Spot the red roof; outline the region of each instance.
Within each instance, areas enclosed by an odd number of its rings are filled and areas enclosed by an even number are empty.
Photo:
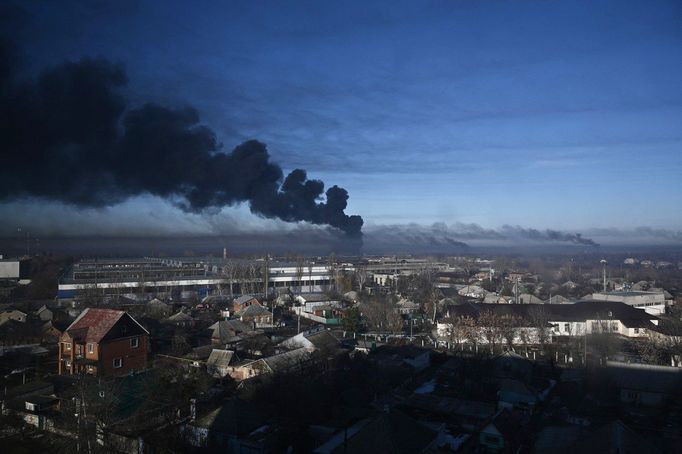
[[[79,316],[66,330],[69,336],[73,338],[83,338],[88,342],[99,342],[127,312],[117,310],[93,308],[86,308]]]

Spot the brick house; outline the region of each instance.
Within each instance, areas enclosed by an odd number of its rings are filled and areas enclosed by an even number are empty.
[[[248,307],[254,304],[260,305],[260,303],[257,298],[256,298],[251,295],[244,295],[234,299],[232,309],[235,314],[242,311]]]
[[[58,373],[62,375],[85,373],[100,376],[120,376],[125,375],[133,371],[146,369],[149,350],[149,332],[136,321],[127,312],[115,310],[92,308],[87,308],[79,316],[64,332],[59,339],[59,350]]]

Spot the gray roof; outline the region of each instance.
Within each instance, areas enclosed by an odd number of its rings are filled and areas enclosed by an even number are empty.
[[[241,317],[247,316],[252,317],[268,314],[270,314],[269,310],[262,306],[254,304],[252,304],[241,311],[237,314]]]
[[[316,349],[332,349],[336,348],[340,345],[340,341],[330,332],[325,330],[326,331],[320,331],[303,336],[311,342]]]
[[[194,320],[191,316],[183,312],[179,312],[167,318],[167,320],[176,321],[190,321]]]
[[[608,377],[618,386],[627,389],[651,392],[655,392],[663,394],[672,394],[682,387],[682,369],[664,366],[659,366],[608,362],[606,370]]]
[[[213,349],[210,354],[207,360],[207,365],[217,367],[228,367],[234,355],[234,351],[228,350],[217,349]]]
[[[311,352],[305,348],[301,348],[261,359],[273,372],[283,372],[300,367],[301,365],[309,360],[311,356]]]
[[[250,295],[242,295],[234,300],[234,303],[237,304],[243,304],[251,300],[256,299],[254,296]]]

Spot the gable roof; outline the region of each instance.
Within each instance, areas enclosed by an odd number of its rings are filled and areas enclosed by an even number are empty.
[[[242,295],[234,300],[234,303],[240,305],[252,300],[256,299],[257,302],[257,300],[254,296],[250,295]]]
[[[247,316],[254,317],[262,315],[271,314],[271,313],[268,309],[264,307],[259,304],[253,304],[240,311],[236,314],[241,317]]]
[[[340,345],[340,341],[329,331],[324,330],[304,335],[304,336],[312,345],[316,349],[334,349]]]
[[[213,349],[210,354],[207,360],[207,365],[215,367],[228,367],[234,355],[234,351],[229,350],[217,349]]]
[[[262,412],[255,407],[253,403],[247,402],[239,398],[232,398],[220,407],[197,419],[194,425],[201,427],[207,428],[212,431],[220,433],[239,435],[247,434],[261,425],[265,422],[265,418]]]
[[[311,352],[304,347],[257,360],[262,362],[273,372],[286,372],[286,371],[298,368],[304,363],[309,360],[311,356]]]
[[[195,319],[194,318],[187,314],[181,311],[167,318],[167,320],[172,321],[178,322],[185,321],[192,321]]]
[[[120,320],[127,317],[135,323],[142,330],[147,334],[150,333],[129,315],[123,311],[107,309],[93,308],[86,308],[65,331],[71,338],[81,338],[86,341],[91,342],[100,342],[112,329]]]
[[[231,338],[235,334],[245,333],[254,331],[250,325],[245,323],[240,320],[222,320],[213,324],[208,328],[213,331],[212,337],[218,338]]]
[[[654,327],[650,320],[657,320],[658,318],[644,311],[620,302],[610,301],[581,301],[571,304],[480,304],[468,303],[456,306],[448,306],[452,315],[461,316],[470,316],[476,319],[483,312],[489,310],[500,316],[507,315],[514,315],[527,321],[532,315],[532,311],[540,310],[544,312],[548,320],[552,322],[598,320],[619,320],[627,327]]]

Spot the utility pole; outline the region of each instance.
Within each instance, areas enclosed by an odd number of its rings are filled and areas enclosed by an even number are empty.
[[[265,288],[265,299],[267,300],[268,296],[269,284],[269,256],[270,255],[266,254],[265,259],[265,268],[264,272],[265,276],[265,280],[264,284]],[[274,329],[275,323],[275,317],[274,312],[275,304],[275,300],[273,297],[271,309],[272,325]]]

